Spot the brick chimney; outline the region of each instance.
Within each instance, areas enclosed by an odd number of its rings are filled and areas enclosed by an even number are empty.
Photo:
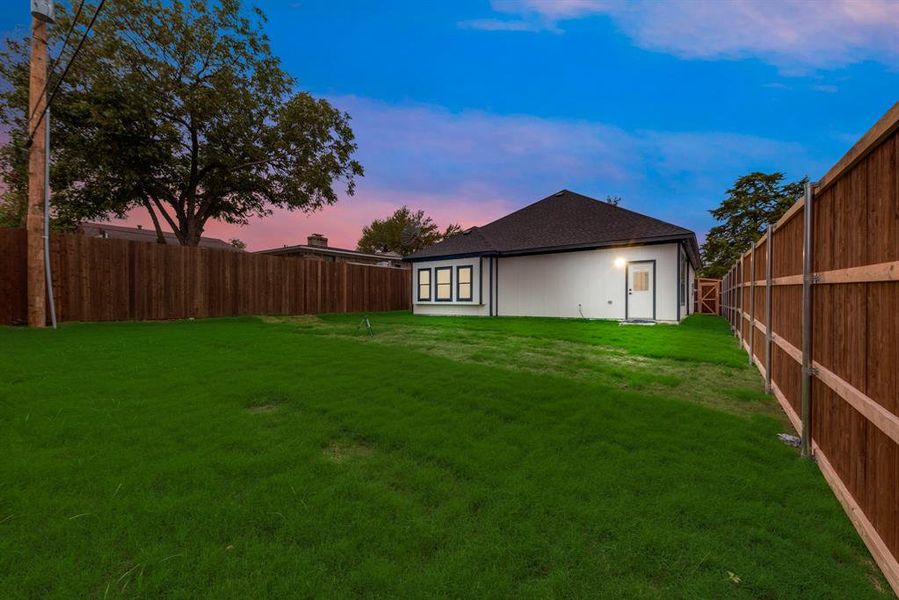
[[[308,236],[307,239],[307,245],[317,247],[328,247],[328,238],[319,233],[315,233]]]

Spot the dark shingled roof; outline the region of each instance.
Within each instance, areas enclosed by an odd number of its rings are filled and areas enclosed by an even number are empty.
[[[481,227],[476,227],[411,255],[406,259],[413,261],[456,256],[487,255],[511,255],[669,241],[684,240],[693,265],[699,267],[699,252],[694,232],[687,229],[567,190],[563,190]]]

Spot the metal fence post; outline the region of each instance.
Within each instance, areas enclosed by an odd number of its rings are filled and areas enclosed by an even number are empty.
[[[753,243],[750,249],[750,302],[749,355],[749,362],[751,366],[754,361],[754,353],[755,323],[755,299],[756,277],[755,272],[756,268],[755,263],[755,243]]]
[[[731,274],[732,268],[727,274],[727,289],[726,296],[727,316],[730,327],[733,333],[733,321],[731,307],[731,289],[732,281]]]
[[[732,268],[731,294],[732,324],[733,330],[735,335],[739,336],[739,320],[738,305],[739,301],[738,297],[739,291],[738,284],[739,274],[737,262]]]
[[[735,267],[735,289],[734,293],[735,305],[735,317],[734,315],[735,326],[738,336],[741,336],[742,316],[742,255]]]
[[[772,371],[772,324],[772,271],[773,237],[774,225],[769,224],[767,228],[766,257],[766,280],[765,303],[766,338],[765,345],[765,369],[766,373],[765,382],[765,387],[766,393],[771,393]]]
[[[803,457],[811,457],[811,391],[812,361],[811,356],[812,346],[811,342],[812,328],[812,284],[813,280],[812,265],[812,250],[813,206],[814,193],[811,182],[806,182],[805,189],[804,224],[803,241],[803,276],[802,299],[802,367],[801,390],[801,453]]]
[[[736,330],[738,339],[742,347],[743,338],[742,333],[743,311],[743,256],[741,253],[737,266],[737,282],[738,287],[736,292],[738,309],[735,319]]]
[[[729,303],[729,272],[724,275],[723,283],[722,304],[723,313],[726,317],[728,321],[729,325],[732,328],[730,317]]]

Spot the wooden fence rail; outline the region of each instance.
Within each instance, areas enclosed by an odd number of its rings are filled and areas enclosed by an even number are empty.
[[[843,158],[754,245],[744,253],[723,279],[723,314],[799,434],[805,434],[812,455],[895,591],[899,593],[899,360],[899,116],[897,103]],[[807,340],[803,339],[803,302],[811,309]],[[807,413],[803,419],[803,387],[808,390]],[[812,224],[806,233],[806,215]],[[804,251],[810,258],[805,268]]]
[[[235,251],[191,248],[142,242],[102,239],[73,234],[58,234],[51,237],[51,260],[58,317],[61,321],[157,320],[257,314],[298,314],[340,312],[399,310],[411,308],[411,281],[408,270],[381,266],[325,262],[320,260],[262,255]],[[26,321],[25,231],[16,229],[0,229],[0,324],[15,324]]]

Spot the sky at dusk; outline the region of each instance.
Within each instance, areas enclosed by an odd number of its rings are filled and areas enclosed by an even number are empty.
[[[899,97],[899,1],[885,0],[619,2],[615,0],[498,0],[389,2],[324,0],[258,1],[270,19],[265,27],[275,53],[305,89],[350,113],[365,171],[355,195],[312,215],[281,212],[241,228],[210,222],[205,235],[243,239],[254,250],[304,242],[313,231],[327,235],[334,246],[355,247],[362,226],[402,205],[423,209],[440,224],[480,225],[564,188],[599,198],[621,196],[622,206],[694,229],[701,238],[713,222],[707,211],[718,204],[735,178],[753,170],[783,170],[791,179],[820,177]],[[29,23],[26,0],[0,7],[0,29],[8,35],[24,34]],[[137,212],[128,220],[149,225],[149,218]]]

